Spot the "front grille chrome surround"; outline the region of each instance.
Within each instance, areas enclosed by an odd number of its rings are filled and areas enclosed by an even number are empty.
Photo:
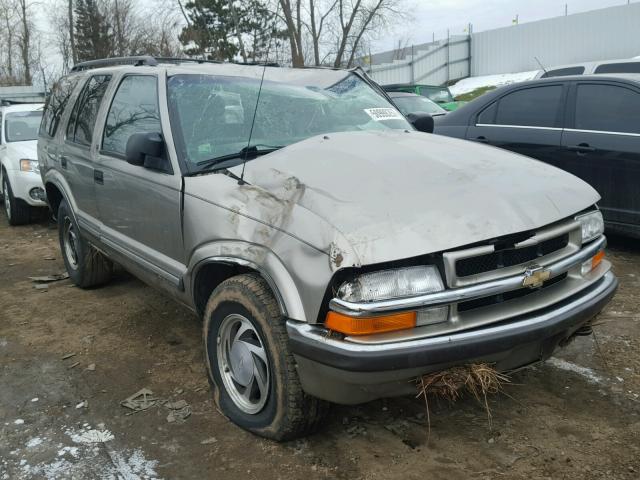
[[[501,250],[497,249],[494,244],[490,244],[443,253],[446,282],[449,287],[454,288],[473,285],[511,276],[522,272],[523,268],[529,265],[534,264],[545,267],[565,258],[580,250],[581,246],[581,228],[579,222],[572,219],[538,230],[531,237],[512,246]],[[487,270],[469,273],[469,266],[480,262],[484,259],[500,258],[500,252],[507,264],[503,267],[498,265],[492,269],[489,260]],[[470,274],[459,275],[460,270]],[[513,260],[525,260],[517,263]]]

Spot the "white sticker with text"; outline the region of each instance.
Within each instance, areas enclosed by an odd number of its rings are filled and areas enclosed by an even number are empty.
[[[403,119],[402,115],[398,111],[393,108],[383,107],[385,108],[374,108],[364,109],[365,112],[375,121],[394,120],[399,119]]]

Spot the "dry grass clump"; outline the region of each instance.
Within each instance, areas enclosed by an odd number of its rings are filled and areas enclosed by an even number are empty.
[[[449,369],[424,375],[417,378],[418,397],[424,396],[427,412],[427,418],[430,433],[430,415],[428,397],[442,398],[452,403],[456,401],[465,394],[471,394],[477,401],[483,405],[486,411],[490,428],[492,418],[486,395],[491,395],[503,392],[503,385],[510,382],[508,376],[499,372],[489,364],[481,363],[453,367]]]

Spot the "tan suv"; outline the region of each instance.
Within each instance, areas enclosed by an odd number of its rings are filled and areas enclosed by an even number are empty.
[[[352,404],[413,392],[416,376],[469,362],[488,362],[505,371],[547,358],[559,344],[588,329],[589,322],[611,298],[618,284],[603,253],[605,241],[597,193],[581,180],[551,166],[500,150],[418,131],[396,110],[385,93],[358,70],[296,69],[136,57],[82,63],[56,85],[46,106],[38,146],[40,168],[49,204],[57,217],[61,248],[71,279],[83,288],[108,281],[114,261],[201,315],[207,367],[220,410],[235,423],[259,435],[280,440],[306,434],[316,427],[329,402]],[[429,130],[428,117],[412,119],[421,128]]]

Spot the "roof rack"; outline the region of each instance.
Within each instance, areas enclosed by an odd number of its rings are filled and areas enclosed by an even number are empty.
[[[161,63],[170,63],[177,64],[189,62],[198,64],[209,63],[219,64],[224,63],[219,61],[193,58],[171,57],[155,57],[147,55],[143,56],[117,57],[86,61],[74,65],[70,72],[76,72],[110,66],[128,65],[139,66],[156,66]],[[229,62],[231,63],[241,65],[267,66],[272,67],[279,67],[280,65],[275,62]]]

